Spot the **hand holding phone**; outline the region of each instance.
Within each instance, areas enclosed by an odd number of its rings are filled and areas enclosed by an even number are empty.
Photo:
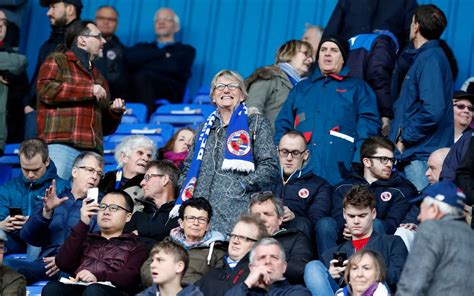
[[[23,215],[22,210],[21,208],[11,207],[13,208],[9,208],[9,213],[10,217],[13,217],[18,215],[22,216]]]
[[[87,190],[87,197],[88,199],[92,199],[94,201],[90,201],[91,203],[93,202],[98,203],[99,189],[100,188],[94,187]]]
[[[347,259],[347,254],[343,252],[337,252],[333,254],[333,259],[338,261],[334,263],[335,268],[336,267],[344,267],[344,261],[348,260]]]

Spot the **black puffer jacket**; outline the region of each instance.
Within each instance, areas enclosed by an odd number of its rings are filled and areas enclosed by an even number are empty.
[[[234,286],[242,282],[246,279],[250,272],[249,267],[249,253],[243,258],[242,258],[234,268],[230,268],[226,261],[227,256],[223,258],[223,266],[214,269],[209,272],[199,280],[196,284],[205,295],[210,296],[224,296],[224,294]]]
[[[286,271],[284,275],[289,280],[291,284],[301,284],[305,281],[303,279],[305,264],[313,260],[314,256],[310,242],[304,234],[296,230],[290,229],[281,229],[272,236],[283,246],[286,255],[287,267]]]
[[[143,212],[135,212],[130,220],[126,225],[124,231],[127,232],[131,232],[137,229],[140,240],[146,243],[149,250],[152,248],[155,243],[161,241],[170,234],[170,231],[174,228],[178,227],[178,217],[170,219],[169,214],[174,205],[174,200],[162,205],[159,209],[158,209],[152,199],[139,200],[144,206]]]

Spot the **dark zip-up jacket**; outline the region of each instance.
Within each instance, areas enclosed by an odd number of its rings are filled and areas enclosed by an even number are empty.
[[[282,179],[280,182],[271,184],[267,189],[273,192],[278,197],[283,200],[284,205],[288,207],[296,216],[307,217],[314,225],[321,218],[325,217],[330,215],[331,207],[332,186],[325,180],[316,175],[311,172],[303,173],[303,170],[298,170],[288,177],[286,184]]]
[[[226,260],[228,255],[223,258],[223,266],[214,269],[209,272],[195,284],[199,286],[201,291],[207,296],[222,296],[229,290],[234,286],[240,284],[246,279],[250,272],[249,267],[249,253],[246,256],[242,258],[234,268],[230,268]]]
[[[345,222],[343,216],[343,200],[346,193],[355,185],[367,185],[376,198],[376,206],[377,218],[381,220],[387,234],[393,234],[396,230],[411,207],[410,199],[415,197],[419,194],[413,184],[395,171],[388,180],[383,180],[380,179],[369,185],[365,178],[355,172],[340,183],[334,187],[332,217],[336,220],[338,228],[338,233],[342,232]]]
[[[170,219],[169,217],[169,213],[173,207],[175,202],[174,200],[164,204],[159,209],[155,204],[153,200],[148,198],[144,200],[139,200],[144,206],[143,212],[138,211],[134,213],[130,221],[125,226],[124,232],[131,232],[137,229],[140,240],[144,241],[150,251],[154,244],[162,240],[169,235],[171,230],[179,226],[177,217]]]
[[[381,255],[385,262],[386,272],[386,282],[393,291],[399,279],[408,254],[407,249],[403,241],[399,236],[389,235],[382,235],[373,231],[369,240],[363,248],[376,251]],[[341,252],[346,253],[348,258],[356,252],[351,240],[332,248],[323,253],[321,257],[322,262],[329,268],[329,263],[333,258],[333,254],[336,252]]]

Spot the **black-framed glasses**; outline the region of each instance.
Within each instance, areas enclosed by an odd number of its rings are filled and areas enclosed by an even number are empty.
[[[226,87],[230,90],[232,91],[235,90],[240,89],[240,85],[237,83],[229,83],[227,84],[219,83],[215,85],[215,89],[221,91],[223,91]]]
[[[302,151],[297,150],[293,150],[281,149],[277,148],[277,150],[280,156],[285,157],[287,157],[291,154],[292,157],[298,157],[300,156],[308,150],[306,149]]]
[[[101,203],[99,206],[99,211],[104,211],[108,208],[110,212],[116,212],[121,209],[128,213],[128,212],[132,212],[131,211],[119,205],[113,204],[109,204]]]
[[[381,163],[385,165],[386,164],[390,161],[393,165],[394,164],[395,158],[388,157],[384,156],[374,156],[370,157],[367,157],[373,159],[378,159]]]
[[[93,37],[99,39],[99,40],[103,38],[103,34],[100,32],[96,34],[84,34],[80,36],[89,37]]]
[[[458,108],[460,110],[464,110],[466,107],[470,112],[474,112],[474,106],[470,106],[465,104],[460,103],[457,103],[453,105]]]
[[[149,173],[151,174],[146,174],[143,178],[147,183],[151,178],[156,177],[163,177],[164,175],[165,174],[153,173]]]
[[[235,234],[231,233],[228,234],[229,240],[236,240],[248,242],[257,242],[257,239],[255,239],[245,236]]]
[[[184,219],[189,223],[193,223],[197,220],[199,224],[205,224],[209,222],[209,221],[208,217],[199,216],[201,217],[192,216],[186,215],[188,216],[184,216]]]
[[[117,18],[107,17],[101,16],[97,16],[96,19],[96,21],[104,21],[117,22],[118,20]]]
[[[94,168],[87,166],[80,166],[77,168],[84,170],[90,174],[92,175],[92,174],[96,173],[101,180],[104,176],[104,173],[102,171],[94,169]]]

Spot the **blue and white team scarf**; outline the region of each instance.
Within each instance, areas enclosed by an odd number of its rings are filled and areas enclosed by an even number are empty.
[[[229,122],[226,132],[226,146],[222,170],[226,170],[246,172],[253,172],[255,169],[253,158],[251,138],[249,133],[248,120],[248,111],[246,105],[242,102],[234,111]],[[179,208],[183,202],[193,197],[194,191],[205,151],[207,140],[212,126],[218,115],[215,110],[207,119],[202,129],[199,134],[194,150],[193,158],[184,183],[173,208],[170,212],[170,218],[178,216]]]

